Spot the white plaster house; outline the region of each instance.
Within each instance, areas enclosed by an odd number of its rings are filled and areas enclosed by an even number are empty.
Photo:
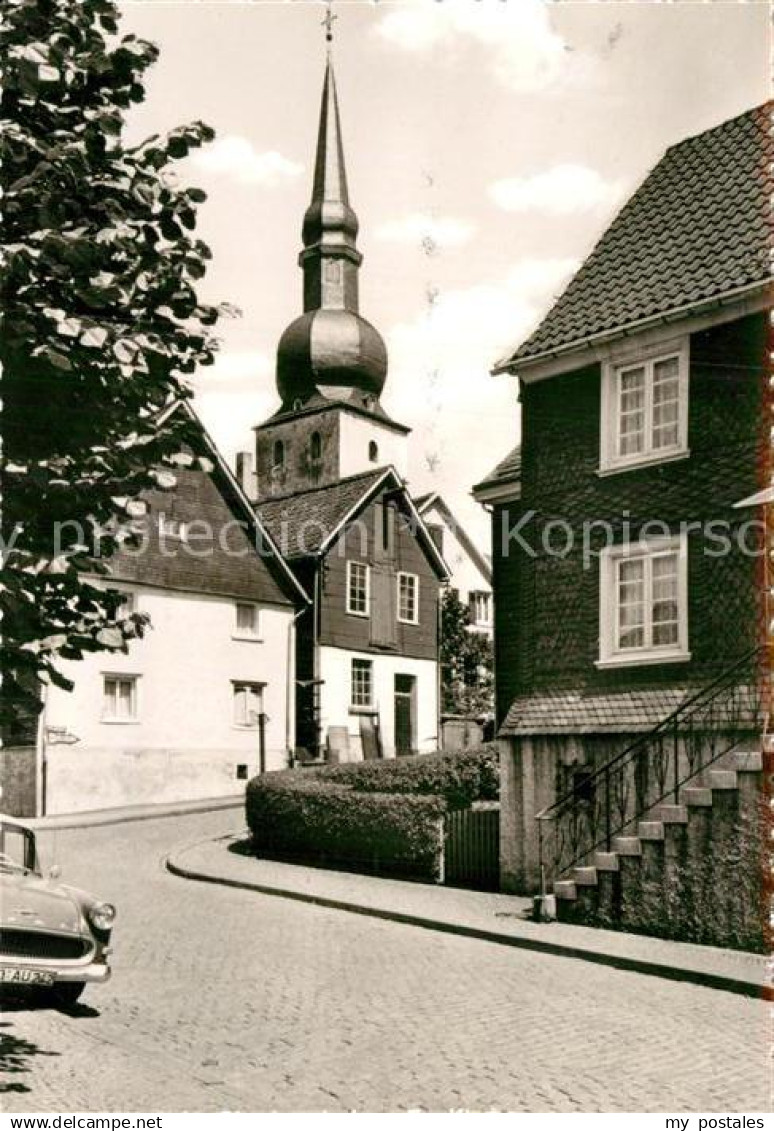
[[[39,813],[65,813],[147,803],[160,803],[240,794],[245,780],[262,770],[286,767],[294,743],[295,617],[308,600],[214,445],[187,404],[178,406],[197,422],[209,470],[191,467],[176,471],[175,489],[148,493],[141,502],[142,550],[122,552],[111,561],[108,576],[98,582],[126,594],[128,610],[149,614],[151,624],[143,638],[130,644],[126,653],[99,653],[61,664],[62,673],[75,682],[72,692],[49,687],[39,731],[35,810]]]

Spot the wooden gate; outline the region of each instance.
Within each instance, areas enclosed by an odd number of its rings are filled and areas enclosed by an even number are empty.
[[[494,808],[461,810],[448,813],[445,818],[444,841],[444,881],[446,885],[493,891],[499,889],[499,806]]]

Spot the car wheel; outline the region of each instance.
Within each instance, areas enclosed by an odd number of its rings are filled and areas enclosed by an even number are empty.
[[[76,1003],[82,994],[85,988],[85,982],[63,982],[56,985],[54,991],[54,995],[59,1004],[64,1005],[72,1005]]]

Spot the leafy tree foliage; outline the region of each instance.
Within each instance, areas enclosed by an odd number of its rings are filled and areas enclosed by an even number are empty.
[[[443,597],[441,612],[442,713],[474,717],[490,716],[493,711],[493,651],[491,641],[485,634],[472,631],[469,608],[462,604],[455,590],[448,590]]]
[[[132,35],[118,36],[118,8],[109,0],[4,0],[1,39],[4,60],[3,127],[4,232],[2,361],[3,367],[3,661],[5,718],[36,713],[41,681],[71,686],[57,670],[57,657],[80,659],[88,651],[121,649],[144,628],[141,616],[121,617],[117,597],[93,582],[131,527],[132,499],[144,490],[175,483],[163,466],[173,463],[184,439],[181,413],[164,422],[164,409],[172,399],[190,395],[185,376],[213,360],[216,343],[211,329],[225,308],[200,303],[195,290],[212,253],[194,234],[197,206],[206,198],[200,189],[181,187],[172,166],[214,135],[200,121],[129,147],[123,138],[125,112],[144,99],[143,75],[159,54],[155,46]]]

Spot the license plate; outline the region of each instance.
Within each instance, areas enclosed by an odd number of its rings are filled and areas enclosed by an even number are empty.
[[[0,971],[0,982],[5,983],[24,985],[42,985],[49,986],[54,984],[54,975],[48,972],[23,968],[3,967]]]

